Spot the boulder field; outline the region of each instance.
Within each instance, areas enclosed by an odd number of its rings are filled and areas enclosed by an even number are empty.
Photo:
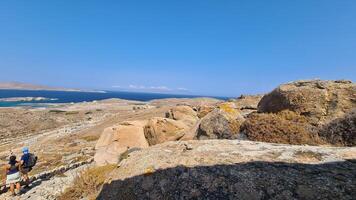
[[[233,102],[220,102],[213,106],[204,104],[200,106],[177,105],[167,110],[165,117],[154,117],[148,120],[134,121],[128,121],[115,126],[106,128],[102,134],[96,146],[96,153],[94,158],[97,165],[116,164],[122,154],[133,148],[144,148],[169,141],[204,139],[233,139],[239,137],[240,126],[245,118],[240,114],[239,109]],[[201,109],[214,108],[205,115],[199,115]]]
[[[264,96],[260,95],[249,96],[244,95],[236,99],[231,99],[227,101],[216,101],[208,104],[185,100],[186,104],[170,105],[164,117],[154,117],[148,120],[130,122],[126,122],[117,126],[107,128],[101,136],[96,147],[95,162],[100,165],[108,163],[116,164],[121,154],[132,148],[144,148],[170,141],[202,140],[219,139],[244,139],[254,141],[288,144],[305,145],[350,146],[355,146],[356,142],[356,110],[356,85],[350,81],[332,81],[312,80],[310,81],[299,81],[283,84]],[[157,101],[154,105],[162,106],[164,102]]]
[[[266,95],[244,96],[226,101],[217,101],[212,104],[199,104],[194,100],[194,104],[172,105],[167,109],[165,117],[159,116],[142,121],[126,122],[113,129],[112,127],[105,130],[98,142],[95,160],[98,165],[110,163],[118,166],[108,176],[97,199],[235,199],[353,199],[356,195],[356,86],[350,81],[329,81],[313,80],[311,81],[297,81],[281,85]]]

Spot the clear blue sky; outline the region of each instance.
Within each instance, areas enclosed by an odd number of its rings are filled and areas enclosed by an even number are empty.
[[[237,96],[242,93],[261,93],[269,91],[281,83],[299,79],[347,79],[356,80],[356,0],[268,0],[148,0],[135,1],[81,0],[40,1],[32,0],[1,0],[0,8],[0,81],[17,81],[56,86],[99,89],[145,91],[231,96]]]

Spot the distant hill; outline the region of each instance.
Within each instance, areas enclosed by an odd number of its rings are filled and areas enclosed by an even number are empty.
[[[31,84],[27,83],[15,82],[0,82],[0,89],[8,89],[27,90],[39,90],[58,91],[66,91],[85,92],[104,92],[102,91],[85,90],[73,89],[68,88],[52,87],[40,85]]]

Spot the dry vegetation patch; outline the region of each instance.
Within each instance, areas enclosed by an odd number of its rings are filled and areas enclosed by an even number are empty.
[[[62,160],[63,156],[61,154],[55,153],[41,153],[37,154],[38,158],[38,162],[37,164],[30,173],[30,175],[38,174],[39,173],[46,171],[52,170],[58,167],[65,165],[65,164]]]
[[[100,137],[100,135],[87,135],[85,136],[84,136],[80,139],[83,139],[88,142],[90,142],[97,141]]]
[[[311,162],[317,162],[322,160],[323,154],[317,152],[307,151],[298,151],[293,155],[299,160]]]
[[[319,131],[319,136],[328,142],[334,145],[339,146],[355,146],[356,144],[356,109],[355,109],[342,117],[334,120],[328,124],[323,126]]]
[[[0,185],[1,185],[4,183],[2,182],[5,178],[5,176],[3,172],[2,171],[4,170],[4,166],[1,165],[0,168],[1,166],[0,171],[1,169],[0,178],[0,182],[1,180]]]
[[[107,166],[93,167],[89,168],[81,172],[75,179],[71,187],[70,187],[63,192],[58,198],[58,200],[75,200],[83,198],[91,199],[95,199],[97,195],[100,191],[102,187],[105,182],[107,175],[114,170],[117,166],[115,165],[105,165]]]
[[[306,118],[291,111],[284,111],[277,113],[253,113],[249,115],[247,119],[243,124],[241,130],[246,135],[248,139],[255,141],[269,142],[276,143],[294,144],[296,145],[307,144],[311,145],[324,144],[324,143],[318,136],[316,132],[314,127],[309,124],[307,118]]]

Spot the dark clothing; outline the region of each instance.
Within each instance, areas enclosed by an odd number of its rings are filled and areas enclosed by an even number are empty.
[[[32,172],[32,167],[27,166],[29,165],[30,155],[31,157],[30,153],[26,153],[28,154],[23,154],[21,157],[21,161],[23,161],[22,167],[22,171],[20,171],[24,174],[28,174],[31,170]]]
[[[25,169],[28,164],[28,162],[30,158],[30,154],[29,153],[27,154],[23,154],[21,157],[21,161],[23,161],[23,166]]]
[[[17,162],[9,162],[10,168],[7,173],[7,175],[15,174],[15,173],[19,172],[19,166],[16,164],[19,162],[15,161]]]

